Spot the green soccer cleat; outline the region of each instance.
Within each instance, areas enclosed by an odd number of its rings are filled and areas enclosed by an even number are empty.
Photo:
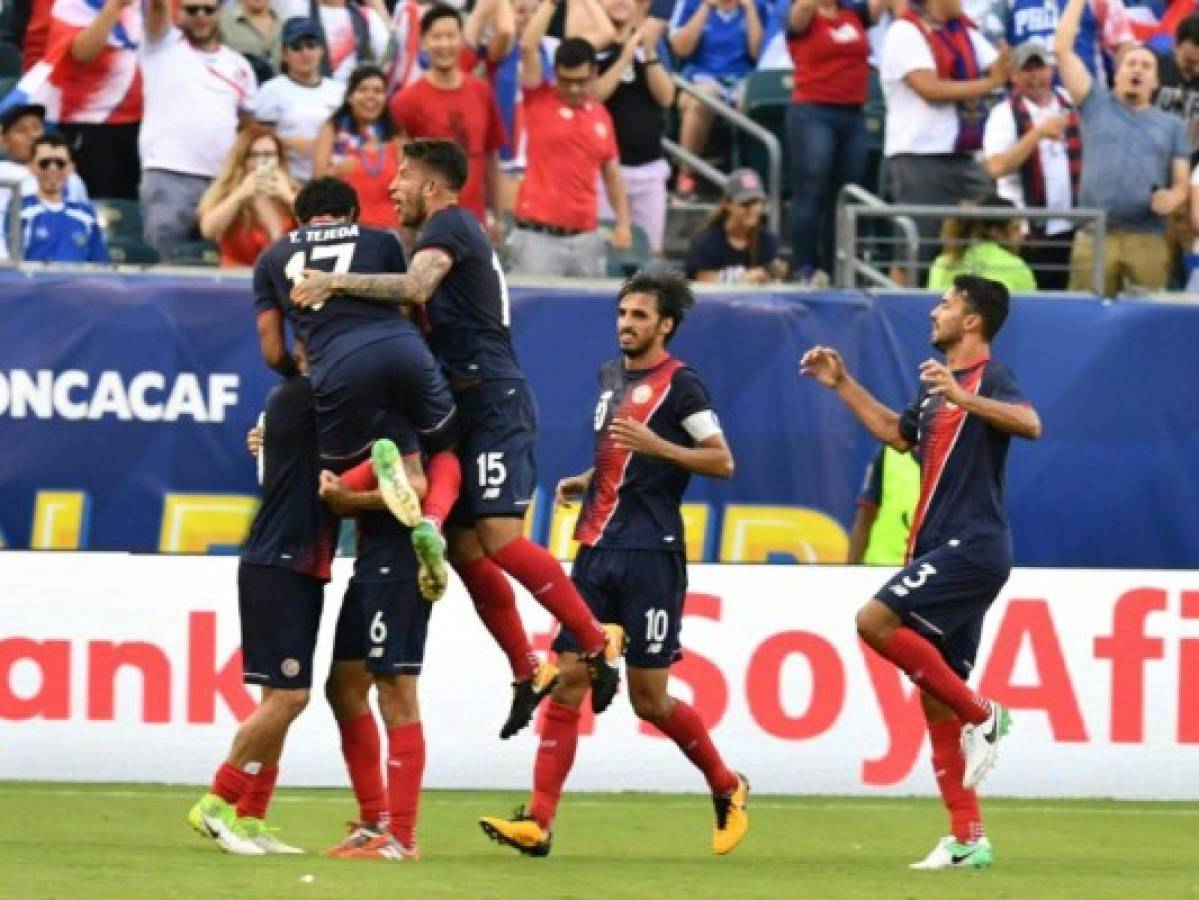
[[[243,835],[265,852],[264,854],[301,855],[306,852],[300,848],[288,845],[277,838],[274,833],[277,829],[268,827],[263,820],[249,817],[238,817],[237,822]]]
[[[212,793],[204,795],[190,810],[187,817],[189,823],[194,830],[202,836],[215,842],[223,851],[237,855],[264,855],[266,851],[253,842],[244,832],[237,818],[235,807]]]
[[[998,741],[1007,735],[1011,727],[1011,717],[1007,708],[995,701],[991,701],[991,713],[987,720],[978,725],[966,724],[962,729],[961,744],[965,760],[963,779],[963,788],[974,789],[995,765],[998,757]]]
[[[394,442],[385,438],[374,441],[372,448],[372,464],[384,502],[389,510],[399,522],[410,528],[415,528],[421,521],[422,512],[420,499],[408,480],[401,455]]]
[[[419,563],[418,585],[423,597],[432,603],[442,598],[447,588],[449,574],[445,556],[446,552],[446,540],[435,525],[429,520],[422,520],[412,530],[411,541]]]
[[[994,860],[993,849],[988,839],[984,836],[973,842],[959,843],[951,835],[942,838],[924,860],[909,865],[909,869],[920,870],[968,869],[979,869],[991,866]]]

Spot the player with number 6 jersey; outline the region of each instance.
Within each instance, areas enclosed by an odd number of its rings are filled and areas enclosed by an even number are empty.
[[[332,274],[307,278],[292,289],[293,302],[313,309],[351,297],[422,309],[430,326],[430,344],[449,377],[459,411],[458,450],[464,476],[461,498],[446,523],[451,559],[483,622],[507,656],[514,676],[512,705],[500,737],[510,737],[528,724],[538,704],[547,696],[558,673],[552,665],[538,660],[527,639],[506,573],[516,580],[577,638],[591,674],[593,708],[599,713],[610,704],[619,684],[618,660],[623,642],[621,628],[597,621],[557,561],[545,550],[523,536],[522,520],[536,489],[535,443],[538,423],[536,405],[512,348],[507,286],[497,257],[477,219],[457,204],[467,176],[467,159],[461,147],[449,140],[423,139],[408,143],[390,191],[402,224],[420,230],[409,271],[400,275]]]
[[[925,859],[912,865],[912,869],[981,868],[993,863],[993,848],[985,835],[975,787],[996,762],[998,742],[1010,729],[1009,711],[998,702],[981,697],[966,684],[978,650],[984,616],[1008,578],[1012,564],[1011,534],[1004,506],[1006,456],[1012,436],[1036,440],[1042,431],[1038,415],[1022,396],[1010,372],[990,357],[990,344],[1009,313],[1009,295],[1003,284],[979,276],[959,275],[932,311],[932,345],[946,356],[944,363],[929,358],[920,367],[921,391],[901,415],[885,407],[848,374],[842,357],[832,348],[815,347],[803,356],[799,371],[834,391],[876,438],[901,452],[912,450],[921,464],[921,490],[909,538],[908,563],[857,613],[857,629],[864,642],[903,671],[918,686],[931,740],[933,766],[953,832],[940,840]]]
[[[686,555],[680,504],[692,474],[729,479],[735,466],[707,392],[697,373],[665,350],[695,300],[685,280],[675,273],[637,274],[623,285],[619,294],[618,333],[622,357],[601,368],[599,399],[594,419],[595,443],[594,468],[559,482],[556,500],[566,505],[582,497],[583,505],[575,535],[581,546],[571,577],[598,618],[619,623],[629,638],[627,658],[630,701],[637,716],[662,730],[703,774],[713,795],[716,820],[712,838],[712,850],[721,856],[734,850],[749,829],[746,808],[748,782],[725,765],[697,711],[668,693],[669,668],[681,655],[680,635],[687,584]],[[534,788],[530,807],[510,819],[483,817],[479,823],[487,836],[528,856],[546,856],[550,851],[552,822],[577,749],[581,704],[588,686],[577,636],[564,629],[554,643],[561,669],[560,680],[551,695],[534,771]]]

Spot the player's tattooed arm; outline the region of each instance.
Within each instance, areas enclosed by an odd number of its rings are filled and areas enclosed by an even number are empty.
[[[453,265],[452,257],[440,249],[426,248],[416,254],[408,271],[401,274],[326,273],[307,269],[305,276],[292,287],[291,302],[304,307],[313,307],[322,304],[335,294],[348,295],[358,299],[385,305],[406,305],[426,303]]]
[[[834,392],[875,438],[900,452],[905,452],[912,447],[899,431],[900,415],[883,404],[849,374],[841,355],[835,349],[817,345],[805,353],[799,363],[799,373],[804,376],[811,377]]]

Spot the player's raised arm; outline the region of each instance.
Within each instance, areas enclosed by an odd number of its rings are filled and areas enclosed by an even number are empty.
[[[734,459],[722,433],[711,434],[699,441],[695,447],[688,447],[668,441],[657,434],[644,423],[631,418],[617,418],[610,427],[610,433],[617,448],[659,458],[695,474],[720,479],[730,479],[734,472]]]
[[[978,395],[964,389],[947,366],[931,358],[922,364],[920,370],[920,379],[929,385],[928,394],[943,394],[947,402],[954,404],[970,414],[975,415],[997,430],[1030,440],[1036,440],[1041,436],[1042,428],[1039,416],[1033,407],[1026,403],[1015,403]]]
[[[899,428],[900,416],[879,401],[850,375],[840,354],[834,349],[818,345],[805,353],[800,362],[799,374],[814,378],[821,384],[833,390],[865,427],[879,440],[902,452],[909,450],[911,445],[902,435]]]
[[[298,306],[310,308],[321,305],[336,294],[350,295],[357,299],[388,305],[401,305],[422,304],[427,302],[454,263],[447,253],[434,248],[420,250],[415,256],[408,271],[400,274],[387,273],[381,274],[327,273],[315,270],[305,270],[305,277],[294,285],[290,294],[291,301]]]

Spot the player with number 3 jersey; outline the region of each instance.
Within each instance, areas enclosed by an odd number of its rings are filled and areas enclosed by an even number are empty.
[[[512,348],[507,286],[497,257],[477,219],[458,205],[458,195],[466,180],[468,158],[452,140],[420,139],[407,144],[391,192],[403,225],[421,229],[406,274],[314,274],[293,287],[292,302],[312,309],[360,298],[422,310],[430,327],[429,342],[449,377],[459,411],[458,448],[463,471],[462,495],[446,526],[451,558],[485,625],[507,655],[514,677],[512,706],[500,736],[506,738],[525,727],[557,678],[557,670],[534,655],[518,615],[508,573],[577,638],[591,677],[593,708],[598,712],[608,707],[619,685],[618,660],[624,642],[620,626],[599,624],[555,558],[523,536],[522,519],[534,495],[536,476],[534,449],[537,431],[537,408]]]
[[[1002,283],[965,274],[957,278],[932,311],[932,344],[947,357],[944,363],[929,358],[920,368],[920,394],[900,415],[884,406],[850,376],[839,353],[827,347],[814,347],[801,359],[800,372],[831,388],[875,437],[901,452],[912,450],[921,464],[921,490],[909,538],[908,563],[857,614],[858,633],[869,646],[906,673],[919,688],[931,740],[934,772],[951,821],[952,834],[941,839],[925,859],[911,866],[918,869],[979,868],[992,864],[994,851],[985,835],[975,788],[996,761],[998,743],[1011,726],[1007,708],[976,693],[966,684],[979,646],[984,616],[1008,578],[1012,563],[1011,535],[1004,506],[1006,456],[1012,435],[1034,440],[1042,433],[1038,414],[1024,399],[1009,371],[990,357],[990,344],[1009,313],[1009,296]]]

